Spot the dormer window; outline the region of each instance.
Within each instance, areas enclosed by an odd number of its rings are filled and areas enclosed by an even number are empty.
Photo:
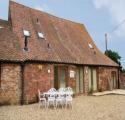
[[[37,17],[37,23],[39,23],[39,19]]]
[[[25,37],[30,37],[30,32],[27,30],[23,30],[23,33]]]
[[[38,37],[42,39],[44,39],[44,34],[40,32],[38,32]]]
[[[24,42],[24,50],[27,51],[28,51],[28,39],[30,36],[30,32],[27,30],[23,30],[23,33],[25,38],[23,39],[25,39]]]
[[[48,50],[49,49],[51,49],[51,44],[49,42],[47,45]]]
[[[93,49],[93,45],[89,43],[90,44],[88,44],[90,49]]]
[[[0,30],[1,29],[5,27],[0,26]]]

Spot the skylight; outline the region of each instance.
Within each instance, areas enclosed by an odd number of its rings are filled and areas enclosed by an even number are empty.
[[[1,29],[5,27],[0,26],[0,30]]]
[[[93,49],[92,43],[91,45],[89,42],[88,46],[89,44],[89,48]]]
[[[30,32],[27,30],[23,30],[23,32],[24,36],[29,37],[30,36]]]
[[[44,34],[40,32],[38,32],[38,37],[43,39],[44,38]]]

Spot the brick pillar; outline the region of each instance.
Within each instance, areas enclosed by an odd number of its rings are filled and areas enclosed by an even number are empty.
[[[89,71],[87,66],[85,66],[84,69],[84,91],[86,95],[89,93]]]

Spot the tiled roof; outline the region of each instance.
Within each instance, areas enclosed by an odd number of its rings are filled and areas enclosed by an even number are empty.
[[[8,21],[2,20],[0,18],[0,28],[3,28],[10,29],[10,23]]]
[[[10,20],[12,27],[13,32],[14,32],[11,37],[9,33],[7,34],[10,38],[10,40],[9,41],[6,37],[7,42],[5,43],[16,45],[13,48],[12,53],[6,53],[7,55],[3,57],[6,59],[14,59],[21,60],[25,61],[26,60],[47,61],[65,63],[79,64],[94,65],[119,66],[111,60],[101,52],[99,50],[94,43],[91,38],[84,25],[79,23],[74,22],[60,18],[51,15],[47,13],[23,6],[14,2],[10,2]],[[27,51],[27,52],[23,50],[24,46],[24,36],[22,30],[22,29],[29,30],[31,35],[28,39],[28,45],[29,51]],[[44,35],[45,39],[42,39],[38,38],[37,32],[42,32]],[[9,46],[7,49],[6,52],[8,52],[10,48]],[[5,36],[3,32],[3,35],[5,38],[6,34]],[[93,48],[90,48],[92,44]],[[15,55],[10,55],[10,54],[14,54]],[[1,49],[4,50],[4,48]],[[15,33],[16,35],[13,34]],[[88,45],[91,44],[90,46]]]
[[[12,60],[16,61],[20,60],[18,61],[22,60],[21,54],[20,50],[21,52],[21,49],[19,44],[18,37],[15,35],[17,34],[15,34],[10,30],[4,28],[0,28],[0,60],[7,60],[14,61]]]

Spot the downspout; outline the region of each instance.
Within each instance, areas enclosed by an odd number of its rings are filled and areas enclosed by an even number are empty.
[[[21,63],[21,93],[20,104],[23,105],[24,103],[24,63]]]

